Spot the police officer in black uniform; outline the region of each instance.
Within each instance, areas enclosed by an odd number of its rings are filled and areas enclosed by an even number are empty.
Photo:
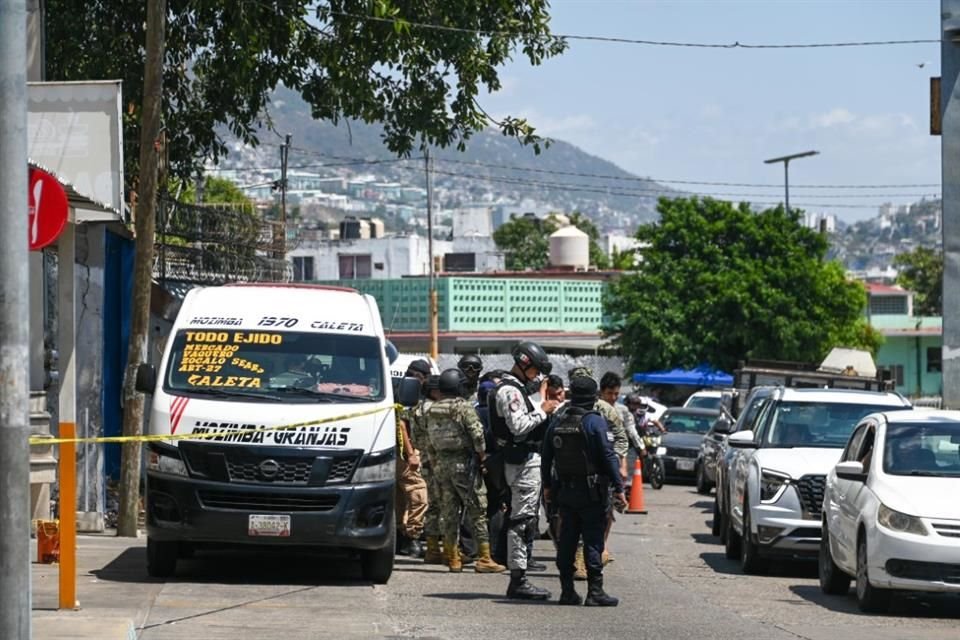
[[[558,503],[560,516],[557,562],[562,588],[559,604],[579,605],[582,601],[574,586],[574,561],[579,537],[583,537],[588,580],[588,592],[584,605],[589,606],[617,606],[618,600],[603,591],[602,559],[608,504],[612,484],[615,504],[621,508],[626,504],[618,459],[612,447],[613,438],[604,419],[593,409],[598,396],[598,384],[591,378],[583,376],[570,381],[570,402],[555,414],[544,438],[541,471],[547,501]]]
[[[460,358],[457,365],[458,369],[466,376],[467,380],[464,386],[465,392],[463,396],[472,402],[476,402],[480,375],[483,368],[483,364],[482,360],[479,356],[472,354],[467,354]]]

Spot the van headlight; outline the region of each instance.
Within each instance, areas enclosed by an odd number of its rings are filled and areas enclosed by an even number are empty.
[[[394,480],[396,472],[394,449],[391,449],[379,452],[375,452],[364,456],[354,474],[353,483],[365,483],[384,482],[390,480]]]
[[[771,502],[778,498],[784,487],[790,483],[790,479],[789,475],[779,472],[765,469],[761,471],[760,480],[760,500],[764,502]]]
[[[189,476],[185,465],[177,452],[171,452],[169,455],[164,452],[162,453],[156,450],[148,450],[147,461],[147,469],[154,472],[183,476]]]
[[[877,520],[880,525],[886,528],[894,531],[924,536],[928,535],[927,530],[920,518],[902,513],[880,504],[877,516]]]

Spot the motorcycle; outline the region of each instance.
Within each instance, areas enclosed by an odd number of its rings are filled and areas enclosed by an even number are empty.
[[[657,452],[661,444],[661,434],[660,430],[653,426],[644,429],[642,436],[646,452],[642,459],[642,470],[643,478],[650,483],[651,488],[658,490],[663,487],[665,476],[663,463]]]

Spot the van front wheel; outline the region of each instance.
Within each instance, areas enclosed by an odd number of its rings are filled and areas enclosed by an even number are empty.
[[[376,584],[386,584],[391,576],[394,564],[396,540],[396,533],[395,528],[391,526],[392,532],[386,545],[381,549],[370,551],[362,551],[361,556],[361,568],[363,578]]]

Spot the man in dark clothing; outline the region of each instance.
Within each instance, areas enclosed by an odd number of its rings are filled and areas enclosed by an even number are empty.
[[[583,537],[587,568],[588,593],[584,603],[588,606],[617,606],[618,600],[603,591],[602,561],[608,502],[611,498],[609,487],[613,486],[612,499],[620,509],[626,504],[618,459],[612,448],[613,437],[605,421],[594,409],[598,394],[598,384],[591,378],[581,375],[570,382],[570,404],[564,407],[552,418],[543,442],[541,474],[548,503],[556,500],[560,511],[560,532],[557,555],[562,591],[559,604],[578,605],[582,602],[574,587],[574,560],[579,538]]]

